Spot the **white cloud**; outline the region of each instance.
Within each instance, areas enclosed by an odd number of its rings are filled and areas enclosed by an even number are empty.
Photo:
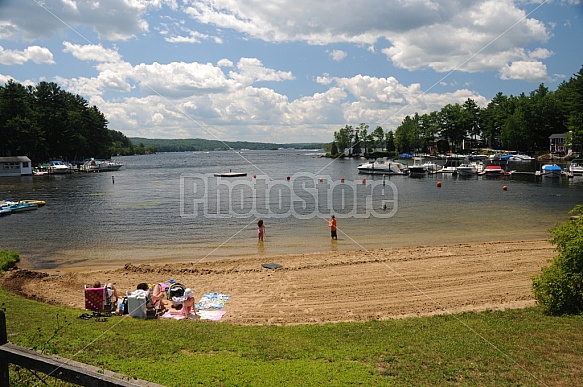
[[[0,19],[0,37],[30,40],[51,37],[60,31],[73,29],[82,35],[77,29],[82,30],[82,26],[90,26],[98,34],[100,38],[112,40],[126,40],[148,30],[148,24],[144,18],[149,8],[158,8],[165,4],[172,4],[172,1],[151,1],[133,0],[129,1],[109,0],[101,0],[97,1],[85,0],[76,1],[66,0],[64,7],[61,2],[11,1],[3,1]]]
[[[6,65],[13,65],[17,64],[20,65],[25,63],[31,61],[37,64],[54,64],[53,55],[48,48],[36,46],[30,46],[21,51],[17,50],[6,50],[0,45],[0,63]]]
[[[285,80],[293,80],[294,78],[291,72],[281,71],[265,68],[260,60],[255,58],[241,58],[237,65],[237,71],[232,71],[229,73],[229,77],[242,85],[250,85],[259,81],[273,81],[277,82]]]
[[[94,45],[90,44],[86,45],[81,45],[73,44],[66,41],[62,43],[65,47],[63,52],[70,53],[76,58],[82,60],[86,61],[109,62],[117,62],[121,61],[121,57],[116,50],[107,49],[99,45]]]
[[[507,80],[516,80],[516,79],[534,82],[539,81],[545,81],[549,79],[546,66],[542,63],[537,61],[516,61],[504,67],[500,70],[500,78]]]
[[[341,50],[333,50],[329,52],[331,59],[337,62],[342,61],[345,57],[346,59],[347,54],[345,51]]]

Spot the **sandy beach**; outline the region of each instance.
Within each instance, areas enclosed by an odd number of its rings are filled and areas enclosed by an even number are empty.
[[[226,313],[221,322],[242,325],[268,325],[316,324],[349,321],[383,320],[397,318],[494,309],[519,308],[535,305],[531,290],[531,277],[539,272],[555,254],[553,247],[546,239],[393,248],[279,256],[266,258],[244,258],[233,260],[191,263],[127,265],[107,270],[70,273],[12,270],[5,273],[1,280],[3,287],[45,302],[83,309],[83,285],[97,281],[114,283],[120,294],[133,289],[140,282],[157,283],[173,279],[193,289],[197,299],[205,293],[218,292],[232,295],[224,309]],[[260,264],[273,262],[283,266],[279,269],[265,269]]]

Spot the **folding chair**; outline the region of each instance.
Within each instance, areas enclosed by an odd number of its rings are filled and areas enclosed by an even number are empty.
[[[94,311],[103,312],[111,312],[111,301],[108,294],[106,287],[94,288],[85,286],[84,289],[85,305],[85,309]]]

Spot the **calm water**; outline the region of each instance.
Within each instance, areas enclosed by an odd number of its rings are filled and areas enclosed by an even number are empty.
[[[101,268],[133,263],[170,263],[174,261],[193,261],[245,256],[268,256],[280,254],[419,245],[536,238],[546,238],[548,229],[565,218],[572,207],[583,202],[583,178],[565,179],[540,179],[527,175],[498,178],[477,177],[465,178],[437,175],[420,178],[400,176],[387,177],[385,183],[394,200],[386,211],[382,211],[378,197],[373,197],[368,204],[359,198],[356,204],[382,215],[363,218],[338,213],[339,238],[337,242],[330,240],[325,213],[322,217],[312,216],[316,204],[306,195],[301,218],[277,203],[290,203],[288,188],[298,177],[312,175],[322,194],[333,191],[330,206],[335,206],[361,186],[381,187],[382,177],[357,174],[356,167],[365,160],[333,160],[316,157],[314,152],[290,150],[269,151],[164,153],[155,155],[116,158],[126,166],[117,172],[60,176],[0,178],[0,198],[45,200],[48,204],[38,210],[0,218],[1,247],[21,252],[21,268],[73,270],[81,268]],[[248,172],[245,178],[222,180],[231,195],[204,197],[194,184],[201,174],[230,171]],[[230,211],[242,215],[255,203],[262,203],[270,210],[262,216],[267,226],[267,239],[262,245],[257,242],[256,215],[242,217],[230,216]],[[194,202],[208,203],[223,217],[194,215]],[[272,185],[266,197],[252,189],[269,178]],[[535,171],[536,164],[511,164],[511,169]],[[346,191],[339,188],[340,178],[345,178]]]

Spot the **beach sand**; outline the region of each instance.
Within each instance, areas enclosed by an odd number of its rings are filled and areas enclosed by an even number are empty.
[[[205,293],[218,292],[232,295],[225,305],[223,322],[241,325],[281,325],[330,323],[344,321],[382,320],[405,317],[524,307],[535,305],[531,289],[531,277],[542,269],[555,254],[553,247],[546,239],[410,247],[289,255],[265,258],[246,258],[207,262],[132,265],[108,270],[72,273],[11,270],[5,273],[0,281],[3,287],[41,301],[80,309],[84,308],[83,285],[97,281],[114,283],[120,294],[133,290],[139,282],[157,283],[173,279],[193,289],[197,299]],[[279,269],[265,269],[260,264],[273,262],[283,266]]]

